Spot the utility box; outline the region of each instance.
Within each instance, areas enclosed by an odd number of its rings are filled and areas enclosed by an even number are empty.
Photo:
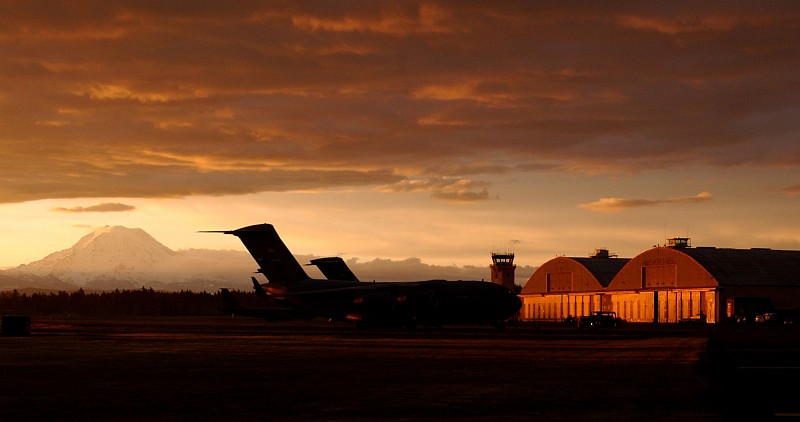
[[[2,315],[2,336],[30,336],[31,332],[31,317],[26,315]]]

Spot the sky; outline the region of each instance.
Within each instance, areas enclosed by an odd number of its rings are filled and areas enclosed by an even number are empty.
[[[518,265],[535,267],[557,256],[587,256],[600,247],[620,257],[632,257],[673,237],[690,237],[692,246],[800,250],[800,2],[790,1],[580,2],[362,1],[174,2],[172,1],[3,1],[0,10],[0,267],[18,266],[70,247],[95,228],[112,224],[143,229],[170,249],[245,249],[235,237],[198,231],[228,230],[259,223],[272,223],[294,253],[364,260],[415,258],[430,265],[490,265],[492,252],[514,252]]]

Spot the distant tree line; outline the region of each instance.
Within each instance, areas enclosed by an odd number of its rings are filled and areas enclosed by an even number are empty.
[[[5,314],[32,315],[34,316],[49,315],[96,316],[206,316],[221,315],[219,308],[223,305],[221,293],[194,292],[190,291],[164,292],[143,288],[139,290],[121,290],[87,293],[82,289],[73,292],[21,293],[16,290],[0,293],[0,313]]]

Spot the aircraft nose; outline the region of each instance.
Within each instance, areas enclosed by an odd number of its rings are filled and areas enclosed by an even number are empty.
[[[497,310],[505,315],[512,315],[519,311],[522,306],[522,302],[520,298],[512,292],[508,291],[505,291],[496,296],[496,298]]]

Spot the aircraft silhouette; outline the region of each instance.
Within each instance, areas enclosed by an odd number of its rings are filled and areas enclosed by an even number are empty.
[[[440,326],[446,324],[478,324],[489,323],[502,329],[509,320],[513,319],[521,307],[521,301],[512,291],[501,285],[483,281],[454,281],[440,280],[389,282],[360,282],[340,257],[313,259],[310,264],[316,265],[327,279],[313,279],[307,274],[270,224],[258,224],[238,229],[214,232],[235,235],[240,239],[259,266],[258,272],[267,277],[269,283],[261,284],[252,276],[252,282],[257,295],[266,300],[263,307],[243,308],[236,305],[226,290],[222,290],[225,303],[224,311],[273,320],[280,320],[318,317],[351,322],[361,327],[393,327]]]

